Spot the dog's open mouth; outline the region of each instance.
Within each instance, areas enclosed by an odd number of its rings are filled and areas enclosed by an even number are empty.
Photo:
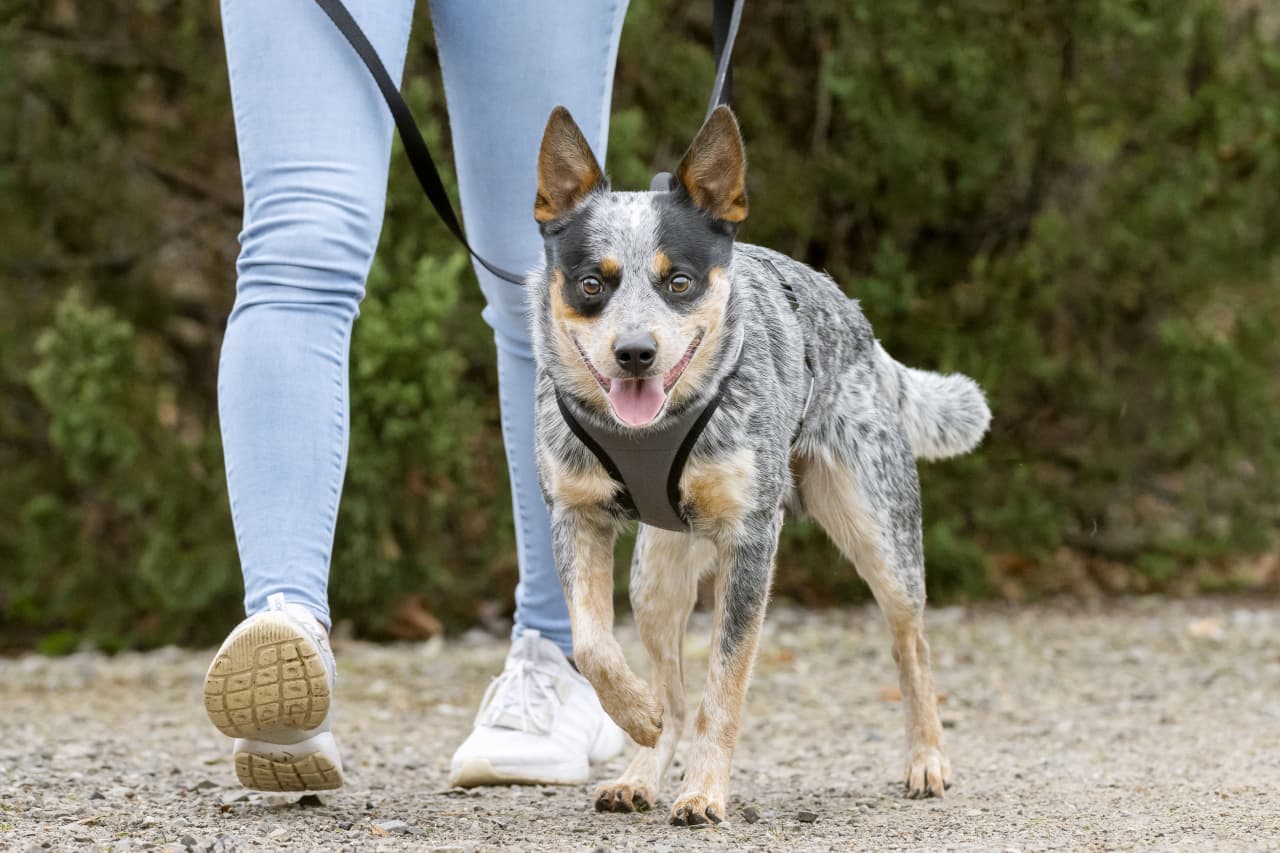
[[[683,374],[702,340],[702,332],[695,336],[678,362],[666,374],[635,378],[612,378],[604,376],[594,365],[575,339],[581,357],[606,394],[617,418],[628,426],[639,427],[652,423],[663,410],[669,393]]]

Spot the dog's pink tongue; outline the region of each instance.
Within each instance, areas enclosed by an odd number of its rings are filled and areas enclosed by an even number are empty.
[[[649,423],[656,418],[662,407],[666,396],[662,386],[662,377],[651,377],[643,379],[613,379],[608,396],[618,417],[625,423],[632,426],[641,426]]]

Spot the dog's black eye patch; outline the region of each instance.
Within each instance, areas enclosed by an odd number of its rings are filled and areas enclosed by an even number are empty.
[[[669,270],[663,278],[656,282],[661,296],[674,310],[691,310],[708,289],[708,273],[715,267],[727,267],[731,258],[735,231],[725,223],[710,219],[677,192],[653,196],[658,214],[658,241],[669,262]],[[689,286],[682,292],[677,292],[667,285],[673,277],[680,274],[690,277]]]
[[[590,210],[586,209],[560,222],[555,233],[543,232],[549,273],[559,270],[562,275],[561,294],[564,302],[571,310],[584,317],[594,317],[601,313],[621,282],[616,270],[607,271],[601,268],[602,257],[590,249]],[[595,296],[585,292],[580,282],[589,277],[598,280],[603,286],[602,291]]]
[[[593,317],[599,314],[617,291],[620,284],[620,277],[602,272],[598,265],[589,265],[578,268],[560,268],[562,275],[561,285],[563,301],[574,311],[584,317]]]

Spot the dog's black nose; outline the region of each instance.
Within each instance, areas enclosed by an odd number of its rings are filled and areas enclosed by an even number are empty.
[[[615,359],[620,368],[638,376],[648,371],[652,366],[656,358],[657,343],[651,334],[642,334],[621,337],[615,342],[614,349]]]

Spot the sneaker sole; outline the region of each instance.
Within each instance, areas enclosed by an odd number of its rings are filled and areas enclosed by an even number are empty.
[[[515,768],[496,767],[487,759],[476,758],[465,761],[450,773],[450,786],[466,788],[493,785],[525,784],[532,785],[572,785],[586,783],[590,774],[580,768],[576,771],[555,765],[526,765]]]
[[[257,621],[219,650],[204,683],[204,702],[209,719],[218,730],[229,737],[259,739],[268,734],[283,730],[310,730],[319,727],[326,717],[330,706],[330,690],[319,650],[283,617],[267,617]],[[237,774],[240,775],[240,756],[237,756]]]
[[[240,752],[235,755],[235,770],[239,782],[247,788],[270,792],[288,792],[334,790],[343,786],[343,770],[325,755],[318,753],[296,757],[250,752]]]

